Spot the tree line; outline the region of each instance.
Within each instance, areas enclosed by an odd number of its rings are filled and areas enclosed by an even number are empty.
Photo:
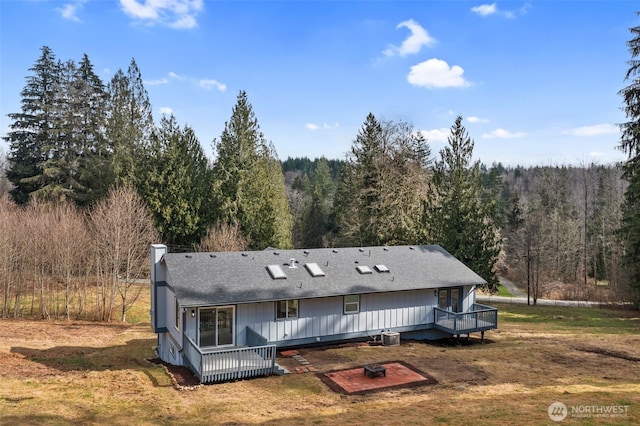
[[[126,72],[119,70],[106,86],[95,74],[86,54],[78,65],[71,61],[61,62],[46,45],[32,68],[22,92],[21,111],[9,115],[12,122],[5,140],[11,145],[4,166],[11,196],[3,210],[19,216],[36,209],[72,209],[91,230],[91,216],[117,191],[132,191],[146,209],[137,218],[153,224],[153,231],[135,243],[144,248],[151,242],[165,241],[173,250],[242,250],[247,249],[415,244],[440,244],[484,278],[492,288],[498,284],[498,273],[528,282],[534,297],[551,294],[560,283],[575,283],[577,297],[589,297],[590,287],[598,283],[616,288],[616,298],[635,299],[629,243],[621,229],[631,223],[629,197],[629,167],[588,165],[580,168],[550,167],[506,169],[497,163],[489,168],[472,159],[474,143],[458,116],[453,124],[446,147],[433,156],[427,140],[410,123],[389,121],[370,113],[365,119],[345,160],[295,158],[280,162],[273,144],[264,137],[246,92],[241,91],[219,138],[213,140],[214,159],[208,160],[193,129],[179,125],[174,115],[164,115],[156,124],[140,72],[133,59]],[[3,293],[9,301],[18,293],[21,264],[5,259]],[[107,248],[112,235],[87,231],[94,245]],[[28,287],[53,297],[43,286],[41,276],[31,272]],[[63,280],[55,277],[53,260],[44,270],[61,290],[66,288]],[[69,267],[69,277],[91,276]],[[90,270],[104,275],[97,259]],[[119,277],[112,282],[112,294],[118,294]],[[103,301],[97,311],[107,311]],[[112,223],[111,233],[120,226]]]

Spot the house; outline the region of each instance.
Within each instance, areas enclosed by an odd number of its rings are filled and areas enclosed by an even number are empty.
[[[475,303],[475,288],[487,284],[483,279],[438,245],[340,248],[203,253],[169,253],[165,245],[151,245],[151,321],[154,332],[158,334],[157,353],[164,362],[191,367],[203,383],[278,373],[275,357],[277,348],[360,339],[388,338],[389,343],[400,339],[435,339],[484,331],[497,328],[497,309]]]

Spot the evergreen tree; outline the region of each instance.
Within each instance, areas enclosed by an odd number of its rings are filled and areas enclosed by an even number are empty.
[[[106,129],[106,135],[112,151],[111,168],[116,186],[129,185],[139,188],[140,184],[140,179],[144,179],[145,171],[140,169],[140,164],[138,160],[142,157],[150,139],[151,134],[154,128],[152,113],[152,109],[147,92],[144,86],[141,73],[134,59],[132,59],[126,75],[122,70],[118,70],[112,79],[108,87],[109,99],[109,114]]]
[[[41,165],[44,180],[43,186],[33,194],[47,199],[71,199],[80,204],[87,204],[106,194],[106,189],[110,183],[106,170],[107,164],[107,150],[104,137],[105,108],[106,96],[102,82],[95,73],[87,55],[85,54],[79,67],[71,59],[60,66],[61,72],[54,100],[54,126],[51,130],[52,137],[44,148],[49,156]]]
[[[77,112],[81,119],[81,132],[77,135],[78,139],[80,162],[80,168],[77,179],[87,190],[85,194],[76,197],[76,201],[82,204],[91,203],[106,196],[113,181],[110,164],[111,149],[106,138],[107,108],[108,95],[104,83],[95,73],[93,67],[86,53],[79,64],[78,71],[78,84],[81,101],[78,106]]]
[[[105,96],[103,84],[94,72],[86,54],[79,67],[71,60],[62,63],[56,59],[50,49],[45,46],[42,50],[42,55],[31,70],[35,74],[27,79],[27,85],[22,92],[23,112],[9,115],[15,121],[7,138],[12,148],[11,167],[7,175],[15,186],[12,193],[16,202],[25,203],[31,197],[53,200],[71,199],[80,204],[89,203],[104,194],[108,180],[104,172],[106,162],[104,156],[106,149],[104,142]]]
[[[356,178],[359,184],[357,198],[359,202],[358,215],[359,228],[358,233],[359,245],[381,245],[384,239],[380,227],[384,210],[381,200],[383,196],[382,187],[385,183],[383,179],[383,173],[384,157],[386,148],[382,126],[371,112],[367,117],[352,147],[352,153],[355,166]]]
[[[76,64],[70,60],[64,63],[58,62],[60,72],[54,92],[54,96],[51,108],[53,118],[51,127],[49,132],[50,136],[42,148],[46,155],[42,162],[38,165],[41,173],[38,177],[40,188],[31,194],[43,200],[62,201],[72,198],[76,183],[73,178],[73,170],[78,168],[73,151],[75,147],[73,146],[74,132],[79,128],[74,108],[74,103],[76,96],[74,84],[76,77]]]
[[[326,158],[322,157],[317,163],[316,169],[311,172],[309,177],[306,191],[308,195],[308,201],[303,213],[301,221],[302,239],[303,246],[307,248],[318,248],[326,245],[326,235],[328,228],[329,212],[329,208],[333,191],[333,186],[330,173],[329,164]]]
[[[424,137],[414,131],[412,126],[406,123],[379,122],[373,114],[369,114],[361,128],[352,146],[352,152],[345,165],[337,191],[333,217],[339,245],[374,245],[415,243],[421,232],[420,210],[425,194],[426,167],[429,163],[430,150]]]
[[[27,82],[21,93],[21,112],[8,114],[11,121],[10,130],[4,139],[10,144],[10,151],[8,156],[9,168],[7,172],[7,177],[14,187],[10,192],[12,197],[17,204],[26,204],[31,194],[44,187],[45,183],[41,166],[49,158],[49,154],[44,147],[51,145],[53,136],[51,131],[55,126],[54,102],[56,97],[56,91],[59,87],[60,73],[60,67],[50,47],[44,46],[41,50],[41,56],[29,70],[34,73],[26,78]]]
[[[216,208],[215,216],[218,223],[234,224],[239,223],[242,233],[249,241],[250,246],[255,249],[262,249],[271,246],[286,248],[291,247],[292,219],[287,200],[282,169],[272,145],[267,143],[260,129],[252,107],[247,98],[246,92],[240,91],[230,119],[226,124],[219,141],[214,141],[214,149],[217,155],[213,170],[213,192]]]
[[[152,142],[147,152],[144,168],[148,172],[147,177],[141,185],[144,197],[155,219],[157,229],[162,235],[164,240],[173,245],[193,247],[205,233],[209,224],[209,216],[210,206],[208,202],[210,175],[207,158],[191,127],[180,128],[173,116],[163,116],[159,127],[151,137]]]
[[[640,308],[640,26],[631,27],[632,38],[627,43],[632,58],[628,61],[629,68],[624,79],[630,83],[620,91],[625,105],[623,109],[628,120],[620,125],[622,133],[619,147],[626,153],[627,159],[623,167],[623,177],[629,184],[625,194],[625,201],[623,207],[621,233],[624,243],[625,262],[628,269],[628,277],[635,306]]]
[[[432,182],[432,198],[428,200],[425,218],[430,230],[430,241],[440,245],[468,266],[486,280],[491,287],[498,283],[495,268],[499,252],[499,233],[496,221],[496,199],[484,199],[485,188],[483,188],[479,161],[472,163],[474,142],[468,135],[462,124],[462,117],[458,116],[452,127],[447,146],[440,151],[440,160],[436,162]]]
[[[357,211],[358,205],[355,201],[355,187],[356,183],[355,176],[354,165],[352,161],[346,161],[341,170],[338,180],[332,208],[329,218],[329,228],[331,231],[331,245],[342,246],[352,246],[357,245],[357,241],[356,237],[359,226],[357,219]]]

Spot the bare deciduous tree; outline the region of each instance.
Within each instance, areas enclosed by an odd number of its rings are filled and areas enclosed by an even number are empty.
[[[16,294],[18,265],[19,248],[17,242],[19,226],[18,225],[18,208],[9,198],[9,194],[5,193],[0,196],[0,277],[2,296],[2,306],[0,310],[1,317],[7,317],[10,315],[13,295]]]
[[[204,252],[214,251],[218,252],[227,251],[239,251],[247,249],[248,243],[245,237],[243,236],[239,226],[237,223],[231,224],[222,223],[208,229],[207,235],[197,246],[197,251]]]
[[[145,277],[148,271],[147,252],[148,245],[159,240],[151,215],[144,203],[134,189],[127,185],[110,191],[109,196],[95,206],[90,215],[95,247],[96,267],[100,291],[99,314],[100,320],[111,321],[115,305],[115,299],[119,295],[121,303],[121,320],[125,322],[127,311],[140,295],[141,287],[136,287],[136,280]]]
[[[54,209],[51,245],[53,262],[52,271],[56,280],[61,282],[64,301],[64,313],[67,319],[71,319],[72,302],[80,290],[80,278],[82,274],[83,266],[87,264],[87,248],[90,247],[88,231],[83,215],[69,202],[57,204]]]

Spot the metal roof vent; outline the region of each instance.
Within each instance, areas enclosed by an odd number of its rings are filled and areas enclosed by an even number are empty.
[[[312,277],[323,277],[326,275],[325,273],[317,263],[307,263],[304,265],[305,267]]]
[[[380,264],[376,265],[373,267],[375,268],[377,272],[382,273],[388,273],[390,272],[389,268],[384,265]]]
[[[356,269],[360,274],[372,274],[373,272],[369,266],[363,265],[359,265],[361,266],[357,266]]]
[[[296,264],[297,262],[295,258],[291,258],[289,262],[289,268],[292,269],[297,268]]]
[[[280,265],[269,265],[268,264],[267,269],[272,278],[272,279],[276,280],[281,279],[285,279],[287,278],[285,273],[282,269]]]

